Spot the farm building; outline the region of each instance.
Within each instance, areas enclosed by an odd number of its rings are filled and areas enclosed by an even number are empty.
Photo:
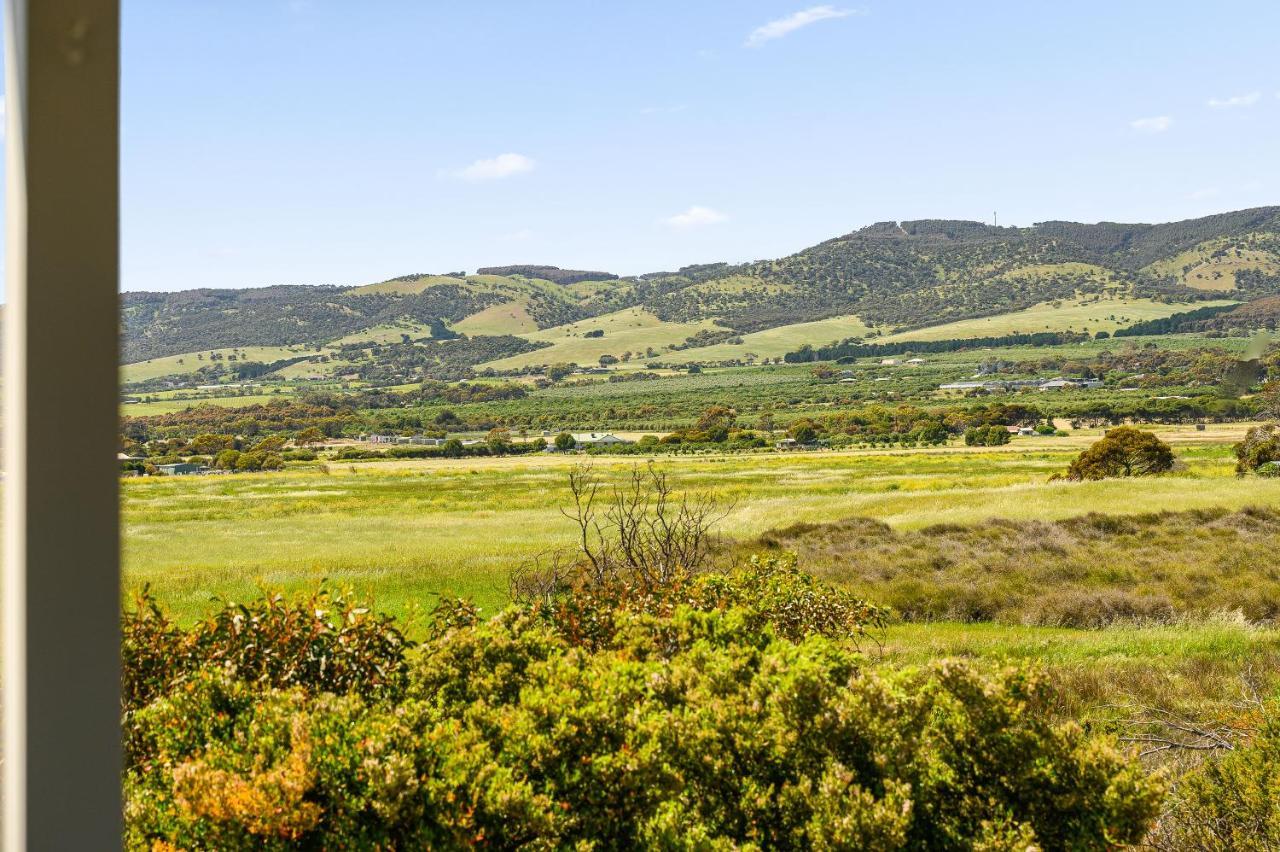
[[[156,468],[161,475],[175,476],[180,475],[192,475],[201,473],[205,468],[201,465],[188,462],[180,462],[178,463],[160,465]]]
[[[588,433],[572,433],[577,447],[610,446],[632,443],[629,441],[618,437],[610,433],[601,433],[592,432]]]

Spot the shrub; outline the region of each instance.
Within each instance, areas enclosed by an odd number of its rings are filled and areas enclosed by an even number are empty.
[[[284,461],[315,461],[318,457],[315,451],[308,449],[299,449],[295,450],[288,450],[281,454]]]
[[[1243,441],[1235,445],[1234,449],[1237,460],[1236,472],[1241,476],[1251,472],[1266,475],[1280,475],[1280,445],[1280,426],[1268,424],[1250,428]]]
[[[1152,433],[1129,427],[1119,427],[1107,431],[1103,438],[1081,453],[1071,464],[1067,473],[1067,478],[1074,481],[1093,480],[1116,477],[1157,475],[1171,470],[1175,464],[1172,448]]]
[[[486,622],[454,602],[438,617],[401,697],[333,695],[305,683],[286,689],[246,682],[225,666],[195,672],[125,720],[145,759],[131,762],[126,782],[127,844],[132,848],[463,848],[783,847],[949,849],[988,848],[1103,848],[1140,840],[1160,803],[1160,785],[1105,742],[1049,720],[1049,686],[1034,673],[1016,669],[985,675],[956,662],[900,671],[872,668],[848,642],[794,625],[826,624],[827,586],[758,564],[723,585],[701,587],[724,605],[705,610],[677,602],[668,614],[618,608],[611,639],[592,650],[572,643],[543,604],[512,608]]]
[[[1167,819],[1169,847],[1192,852],[1226,850],[1272,850],[1280,848],[1280,720],[1273,715],[1255,737],[1225,753],[1208,759],[1182,777],[1172,796]]]
[[[322,587],[312,594],[289,599],[278,593],[266,594],[245,605],[225,601],[216,613],[188,628],[179,627],[164,612],[146,589],[136,597],[134,608],[125,612],[122,623],[123,707],[126,713],[139,708],[201,668],[214,667],[233,677],[263,687],[304,686],[311,690],[344,693],[351,690],[367,696],[393,696],[403,689],[406,673],[405,652],[409,646],[394,620],[354,601],[348,593],[336,593]]]

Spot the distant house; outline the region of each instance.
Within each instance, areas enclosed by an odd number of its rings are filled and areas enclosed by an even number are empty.
[[[957,382],[947,383],[939,385],[939,390],[969,390],[983,388],[986,383],[977,381],[967,381],[965,382]]]
[[[610,433],[601,433],[591,432],[589,433],[572,433],[576,447],[612,446],[633,443]]]
[[[775,448],[779,450],[792,450],[799,449],[801,445],[794,439],[788,437],[775,442]]]
[[[1042,391],[1061,390],[1071,389],[1078,387],[1079,383],[1075,381],[1062,378],[1055,378],[1040,384],[1038,388]]]
[[[172,476],[197,474],[203,471],[204,467],[198,464],[187,462],[160,465],[156,468],[160,474]]]
[[[918,357],[907,360],[905,363],[915,365],[926,363],[924,359]]]
[[[899,360],[894,358],[886,358],[881,360],[880,364],[883,366],[895,366],[899,364]]]

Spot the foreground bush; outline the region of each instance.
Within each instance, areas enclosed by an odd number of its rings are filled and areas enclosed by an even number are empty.
[[[128,844],[141,849],[160,841],[182,848],[559,848],[706,847],[909,849],[1104,848],[1141,839],[1159,804],[1159,785],[1105,742],[1050,720],[1048,687],[1036,674],[1015,669],[987,676],[964,664],[944,663],[919,671],[871,667],[852,642],[877,611],[806,576],[789,561],[763,560],[729,576],[703,575],[658,593],[596,588],[587,600],[564,598],[514,607],[485,622],[463,603],[442,606],[408,668],[404,690],[334,693],[319,680],[268,688],[225,665],[192,672],[125,718],[132,746],[126,775]]]
[[[1169,847],[1183,850],[1274,850],[1280,848],[1280,719],[1273,716],[1257,736],[1223,755],[1209,759],[1181,779],[1171,801],[1169,820],[1172,824],[1168,839]]]

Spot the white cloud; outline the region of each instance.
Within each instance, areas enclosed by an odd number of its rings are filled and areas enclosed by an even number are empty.
[[[685,228],[712,225],[726,221],[728,217],[720,212],[708,207],[694,205],[683,212],[663,220],[664,223],[674,227]]]
[[[456,171],[453,175],[464,180],[477,181],[501,179],[534,170],[535,161],[527,156],[515,153],[504,153],[490,159],[478,160],[466,167]]]
[[[752,31],[746,40],[745,47],[757,47],[768,41],[785,36],[799,29],[821,21],[846,17],[861,13],[857,10],[839,9],[830,5],[819,5],[794,13],[789,16],[768,22]]]
[[[1211,99],[1206,103],[1209,107],[1217,109],[1247,107],[1254,105],[1261,99],[1261,92],[1256,91],[1247,94],[1234,96],[1222,99],[1216,98]]]
[[[1156,116],[1140,118],[1130,122],[1130,127],[1137,131],[1147,133],[1160,133],[1168,130],[1173,125],[1173,119],[1169,116]]]

